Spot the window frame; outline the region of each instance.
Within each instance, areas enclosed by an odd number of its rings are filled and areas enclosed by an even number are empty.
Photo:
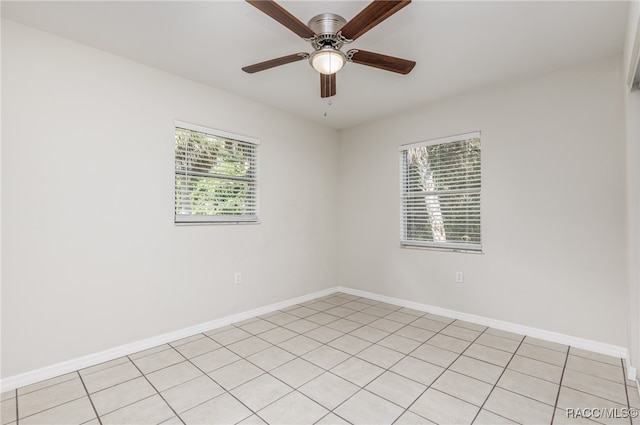
[[[260,224],[259,203],[259,152],[260,140],[256,138],[229,132],[183,121],[175,120],[173,130],[174,174],[173,195],[174,203],[174,225],[197,225],[220,224]],[[177,174],[176,163],[175,135],[177,128],[206,134],[212,136],[252,145],[255,147],[252,152],[255,157],[253,178],[249,180],[255,187],[253,194],[255,197],[255,214],[248,215],[221,215],[217,216],[213,215],[183,214],[176,214],[176,201],[177,199],[175,179]],[[224,181],[224,176],[217,176]],[[237,180],[229,178],[228,180]]]
[[[475,253],[483,253],[482,237],[482,143],[480,130],[472,132],[412,143],[400,145],[398,148],[399,154],[400,194],[399,200],[400,210],[400,247],[414,249],[430,249],[440,251],[445,251]],[[479,198],[478,213],[479,217],[478,222],[480,226],[479,243],[449,242],[411,240],[407,238],[407,216],[405,200],[410,198],[409,193],[406,189],[408,183],[405,179],[406,174],[405,153],[414,148],[424,147],[463,141],[476,138],[480,139],[481,143],[480,154],[480,188],[476,190],[467,190],[470,192],[477,192]]]

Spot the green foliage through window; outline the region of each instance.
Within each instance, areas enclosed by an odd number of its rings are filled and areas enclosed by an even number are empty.
[[[481,144],[479,133],[450,138],[440,143],[436,141],[403,146],[401,150],[402,174],[402,233],[401,244],[406,245],[475,250],[481,250],[480,205],[481,183]]]
[[[233,139],[177,126],[175,132],[175,222],[257,221],[257,144]]]

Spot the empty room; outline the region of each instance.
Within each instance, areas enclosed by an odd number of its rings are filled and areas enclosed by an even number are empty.
[[[580,1],[232,0],[228,1],[1,1],[1,425],[54,424],[478,424],[640,424],[640,113],[640,1]]]

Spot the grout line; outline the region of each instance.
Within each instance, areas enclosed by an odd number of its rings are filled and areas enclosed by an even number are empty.
[[[566,366],[568,362],[570,350],[570,346],[569,348],[568,346],[565,354],[565,358],[564,365],[563,364],[560,380],[558,386],[558,391],[557,393],[551,420],[551,424],[554,421],[556,412],[558,408],[558,404],[560,393],[562,389],[562,383],[564,378],[564,374],[566,369]]]
[[[20,420],[19,416],[19,412],[18,401],[19,403],[18,396],[18,390],[17,388],[13,391],[15,391],[16,409],[16,425],[19,425]]]
[[[627,385],[626,386],[626,381],[625,382],[624,380],[625,394],[627,402],[627,407],[629,410],[629,413],[631,408],[630,402]],[[622,367],[622,371],[623,377],[626,380],[626,376],[625,369],[624,360],[620,359]],[[633,425],[632,416],[630,413],[628,418],[629,420],[631,425]]]
[[[153,384],[148,378],[145,373],[143,373],[136,363],[127,356],[127,357],[136,368],[141,374],[142,376],[156,392],[157,394],[165,403],[171,410],[174,414],[182,423],[182,424],[186,425],[185,423],[175,410],[167,401]],[[149,398],[153,396],[150,396],[146,398]],[[174,349],[174,351],[176,351],[177,352],[178,351]],[[116,411],[118,410],[120,409],[116,409]],[[136,401],[137,402],[141,400]],[[167,418],[170,419],[172,418]]]
[[[82,377],[78,370],[76,373],[78,376],[82,384],[88,399],[89,399],[90,403],[98,421],[100,425],[102,425],[102,422],[99,414],[98,413],[93,401],[90,395]]]

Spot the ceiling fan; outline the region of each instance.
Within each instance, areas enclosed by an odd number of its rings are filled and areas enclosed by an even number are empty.
[[[325,13],[315,16],[306,25],[273,0],[245,0],[249,3],[310,43],[314,50],[311,54],[304,52],[289,55],[243,67],[242,70],[248,73],[254,73],[301,60],[308,59],[312,67],[320,73],[320,86],[322,99],[336,94],[336,73],[348,62],[369,66],[406,75],[416,66],[413,61],[357,49],[351,49],[345,53],[341,51],[342,46],[352,42],[410,3],[412,0],[374,0],[348,22],[341,16],[331,13]]]

